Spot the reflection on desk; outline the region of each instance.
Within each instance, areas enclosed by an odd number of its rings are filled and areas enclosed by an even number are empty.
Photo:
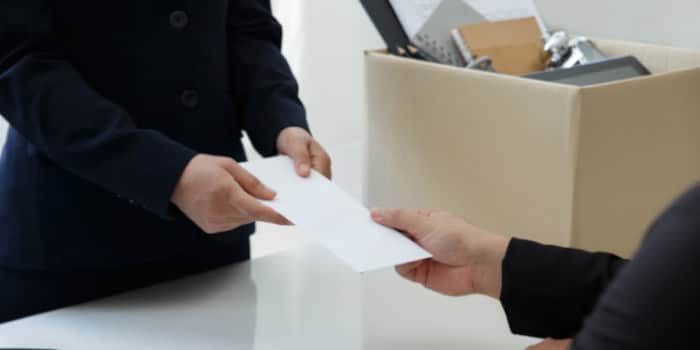
[[[0,347],[29,347],[79,350],[84,349],[240,349],[245,350],[278,349],[523,349],[537,340],[510,335],[504,315],[497,302],[483,297],[451,298],[438,295],[402,280],[390,269],[361,275],[353,272],[322,247],[306,246],[291,251],[137,291],[0,325]]]

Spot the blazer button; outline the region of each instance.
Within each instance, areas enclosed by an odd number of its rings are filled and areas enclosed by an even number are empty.
[[[199,96],[197,91],[195,90],[186,90],[181,93],[180,100],[180,101],[184,107],[188,108],[193,109],[197,107],[199,103]]]
[[[189,20],[188,15],[183,11],[179,11],[179,10],[171,13],[170,18],[170,23],[174,28],[178,29],[182,29],[186,28],[189,22]]]

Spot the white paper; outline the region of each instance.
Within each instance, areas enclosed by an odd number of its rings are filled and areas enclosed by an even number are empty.
[[[537,20],[543,34],[547,34],[548,30],[541,17],[533,0],[463,0],[490,21],[494,21],[521,18],[534,16]],[[430,16],[440,4],[441,0],[389,0],[409,38],[413,38]]]
[[[437,8],[440,4],[440,0],[389,0],[404,30],[409,38],[413,38],[430,16]]]
[[[297,175],[294,169],[292,160],[286,157],[274,157],[240,164],[264,183],[278,193],[274,201],[260,201],[276,210],[299,227],[302,232],[313,235],[316,240],[335,254],[359,273],[428,258],[430,254],[400,233],[371,221],[368,209],[327,179],[314,170],[309,178],[303,178]]]
[[[538,11],[536,5],[533,0],[464,0],[466,2],[490,21],[496,21],[523,18],[526,17],[535,17],[543,35],[547,34],[548,30]]]

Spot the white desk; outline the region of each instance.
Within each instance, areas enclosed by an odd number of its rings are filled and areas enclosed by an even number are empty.
[[[40,347],[64,350],[153,349],[240,349],[244,350],[275,349],[479,349],[520,350],[533,343],[535,339],[510,335],[503,312],[497,302],[484,297],[450,298],[438,295],[400,279],[392,269],[360,275],[353,272],[322,247],[306,246],[291,251],[118,296],[23,319],[0,326],[0,347]]]

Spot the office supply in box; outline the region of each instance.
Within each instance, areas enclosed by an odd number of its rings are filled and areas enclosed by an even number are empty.
[[[580,65],[566,69],[557,69],[529,74],[524,76],[526,78],[579,86],[586,86],[616,81],[649,75],[650,73],[634,56],[624,56],[616,58]]]
[[[425,64],[372,51],[365,55],[368,128],[368,143],[374,146],[368,155],[366,196],[368,205],[386,207],[441,207],[495,232],[505,232],[524,238],[598,251],[610,251],[629,257],[653,219],[675,197],[700,179],[700,128],[698,86],[700,79],[700,51],[592,38],[598,47],[610,57],[635,56],[654,75],[582,87],[550,83],[500,74],[489,74],[442,65]]]
[[[406,46],[411,43],[388,0],[360,0],[361,3],[387,46],[387,49],[394,54],[402,55],[399,49],[406,50]]]
[[[542,34],[534,17],[528,18],[472,24],[459,26],[459,32],[465,41],[464,45],[469,47],[472,54],[478,57],[487,56],[491,58],[494,69],[500,73],[519,75],[541,71],[546,68],[547,57],[542,45]]]
[[[568,59],[571,53],[571,48],[569,45],[568,33],[564,31],[560,30],[546,36],[544,46],[544,50],[549,56],[548,68],[560,68]]]
[[[598,49],[592,41],[585,37],[580,36],[574,38],[569,41],[568,45],[571,51],[570,56],[562,65],[561,68],[571,68],[578,65],[582,65],[602,61],[608,59],[607,55]]]
[[[452,41],[451,30],[463,24],[478,23],[488,21],[483,16],[461,0],[443,0],[416,34],[411,40],[415,45],[437,59],[438,62],[455,66],[464,66],[468,63],[463,60],[459,51]]]
[[[415,36],[426,21],[439,5],[442,0],[388,0],[407,36],[410,38]]]
[[[490,21],[496,21],[529,17],[536,17],[543,33],[548,33],[546,26],[540,15],[538,10],[533,0],[462,0]],[[389,0],[408,37],[413,37],[439,5],[442,0]]]
[[[466,68],[471,69],[475,69],[485,71],[495,72],[492,62],[491,58],[487,56],[478,57],[474,57],[467,45],[459,30],[454,28],[451,32],[453,41],[461,55],[463,60],[467,63]]]

